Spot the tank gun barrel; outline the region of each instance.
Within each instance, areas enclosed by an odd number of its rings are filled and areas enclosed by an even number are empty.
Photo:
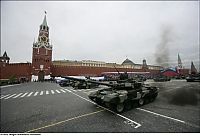
[[[76,78],[72,77],[66,76],[60,76],[63,78],[70,80],[78,81],[82,81],[85,82],[87,80],[85,79]]]
[[[120,73],[116,67],[114,66],[116,65],[113,65],[115,69],[118,73],[120,76]]]
[[[81,79],[67,76],[60,76],[63,78],[71,80],[83,82],[87,82],[95,84],[108,86],[113,87],[114,85],[113,84],[105,83],[93,80],[89,79]]]

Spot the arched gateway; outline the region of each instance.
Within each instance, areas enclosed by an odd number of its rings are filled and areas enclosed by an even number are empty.
[[[44,81],[45,73],[44,71],[39,71],[38,76],[38,81]]]

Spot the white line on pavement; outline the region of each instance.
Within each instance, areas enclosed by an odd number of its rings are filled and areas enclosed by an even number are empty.
[[[62,89],[59,90],[63,92],[66,93],[63,89]]]
[[[70,89],[72,90],[70,91],[76,92],[79,90]],[[66,90],[66,89],[65,88],[65,90]]]
[[[2,99],[12,94],[8,94],[4,96],[1,96],[0,100],[1,99]]]
[[[16,95],[17,94],[13,94],[9,96],[3,99],[8,99]]]
[[[11,85],[1,86],[0,88],[4,88],[8,87],[17,86],[21,84],[13,84],[15,85]]]
[[[38,96],[36,95],[40,92],[35,92],[34,96]]]
[[[27,94],[29,93],[26,93],[21,96],[22,97],[23,97]]]
[[[57,90],[54,90],[58,93],[61,93]]]
[[[24,93],[21,93],[12,98],[17,98],[18,97],[22,94]]]
[[[186,122],[182,120],[181,120],[171,117],[157,113],[144,109],[140,108],[136,108],[136,109],[141,110],[145,112],[146,112],[159,116],[172,120],[185,124],[190,126],[200,128],[200,126]]]
[[[116,115],[130,122],[135,125],[134,128],[137,128],[141,126],[142,125],[126,117],[116,113],[115,112],[108,109],[95,103],[95,102],[89,100],[75,93],[73,93],[70,89],[68,90],[67,91],[81,98],[82,99],[83,99],[98,106]],[[66,89],[65,88],[65,90],[66,90]]]
[[[67,89],[65,89],[66,91],[71,93],[71,91]]]
[[[51,92],[52,94],[56,94],[55,93],[52,89]]]
[[[29,97],[30,97],[33,92],[32,92],[30,93],[28,93],[30,94],[26,96]]]
[[[42,92],[41,90],[40,95],[43,95],[43,91]]]
[[[161,117],[169,119],[182,123],[193,127],[200,128],[200,126],[186,122],[182,120],[174,118],[164,115],[157,113],[147,110],[141,108],[137,108],[135,109],[141,110],[145,112],[147,112]]]
[[[144,111],[152,114],[166,118],[179,122],[184,123],[186,122],[178,119],[177,119],[167,116],[157,113],[147,110],[140,108],[136,108],[136,109]]]

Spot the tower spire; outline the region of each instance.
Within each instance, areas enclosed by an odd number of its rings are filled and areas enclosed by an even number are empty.
[[[179,68],[183,68],[182,65],[181,59],[179,55],[179,52],[178,54],[178,66]]]
[[[45,26],[47,26],[47,22],[46,17],[47,12],[45,11],[44,10],[45,14],[42,25]]]
[[[197,73],[197,69],[195,67],[193,63],[193,60],[191,63],[191,74],[196,74]]]

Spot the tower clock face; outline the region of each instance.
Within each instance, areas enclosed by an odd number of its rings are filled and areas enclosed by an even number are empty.
[[[42,41],[46,41],[46,37],[41,37]]]
[[[48,37],[48,33],[45,33],[45,36]]]
[[[39,36],[44,36],[48,37],[48,32],[44,32],[42,30],[39,34]]]

